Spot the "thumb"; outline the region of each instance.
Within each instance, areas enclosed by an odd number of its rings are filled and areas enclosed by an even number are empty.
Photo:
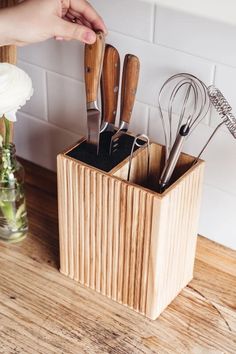
[[[78,40],[85,43],[91,44],[95,42],[96,40],[96,36],[94,31],[87,27],[76,23],[72,23],[62,19],[58,19],[57,22],[55,34],[56,39],[61,39],[70,40],[75,39],[73,40]]]

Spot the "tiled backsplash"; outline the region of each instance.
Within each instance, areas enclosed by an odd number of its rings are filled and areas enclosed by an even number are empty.
[[[153,140],[163,143],[163,135],[157,108],[158,93],[163,82],[170,76],[179,72],[188,72],[197,76],[207,84],[215,83],[224,93],[236,111],[235,83],[236,79],[236,49],[235,44],[236,28],[206,19],[160,7],[144,1],[130,0],[111,1],[107,0],[92,0],[91,2],[102,15],[109,28],[108,42],[118,47],[122,60],[127,52],[139,55],[141,63],[141,77],[131,126],[131,130],[138,133],[147,133]],[[85,95],[83,81],[83,45],[77,42],[58,42],[52,40],[19,49],[19,66],[29,73],[32,78],[35,90],[34,98],[22,109],[16,127],[15,138],[18,154],[45,167],[56,170],[56,154],[77,141],[79,136],[86,133]],[[203,202],[199,233],[232,248],[236,248],[236,231],[233,214],[236,207],[236,142],[224,128],[218,133],[203,157],[207,161]],[[210,135],[219,120],[216,114],[212,113],[199,127],[185,146],[185,151],[197,155],[206,140]]]

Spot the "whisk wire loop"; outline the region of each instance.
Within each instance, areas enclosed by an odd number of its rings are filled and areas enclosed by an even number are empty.
[[[207,87],[204,83],[195,76],[187,73],[180,73],[172,76],[168,79],[165,82],[162,86],[158,98],[158,105],[164,133],[165,147],[166,145],[165,161],[167,164],[171,149],[177,137],[182,126],[184,125],[189,128],[189,133],[186,138],[190,136],[199,123],[205,118],[209,110],[210,104]],[[166,114],[164,114],[164,109],[162,103],[162,96],[164,96],[164,91],[167,91],[167,96],[169,95]],[[182,102],[180,109],[176,113],[174,109],[176,101],[178,103],[180,97]],[[178,115],[177,129],[174,131],[173,127],[174,119],[174,115]],[[167,119],[164,118],[167,114]]]

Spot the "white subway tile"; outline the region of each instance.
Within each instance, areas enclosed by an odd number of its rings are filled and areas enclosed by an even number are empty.
[[[205,185],[204,188],[200,221],[199,230],[199,234],[200,234],[228,247],[236,250],[236,241],[235,220],[235,216],[236,196],[222,191],[209,185]]]
[[[24,63],[20,61],[18,61],[17,65],[23,70],[28,73],[32,80],[34,91],[34,93],[30,100],[26,103],[26,105],[22,107],[21,111],[32,115],[40,119],[44,119],[47,120],[47,115],[46,92],[46,84],[45,71],[39,67]]]
[[[218,131],[210,143],[202,157],[206,161],[205,182],[208,184],[221,190],[236,196],[236,142],[231,135],[232,134],[222,131]],[[196,156],[201,150],[205,143],[213,132],[213,128],[207,127],[206,125],[200,124],[199,126],[189,138],[184,147],[184,151],[185,151]]]
[[[18,121],[15,125],[15,130],[14,139],[16,146],[17,155],[35,163],[51,170],[56,170],[56,156],[66,148],[70,146],[74,143],[79,140],[78,134],[74,134],[56,127],[43,121],[41,121],[23,113],[18,113]]]
[[[83,65],[84,61],[83,46],[81,42],[75,41],[57,41],[53,39],[44,42],[23,47],[18,49],[19,57],[20,59],[47,69],[76,79],[83,80],[84,76],[84,72]]]
[[[134,108],[132,116],[130,125],[129,130],[135,134],[147,134],[148,120],[148,106],[138,102],[136,102]]]
[[[48,102],[48,118],[49,122],[54,124],[60,127],[75,133],[86,134],[87,125],[86,124],[86,103],[84,83],[68,78],[52,73],[47,73]]]
[[[147,41],[151,41],[153,36],[154,22],[154,4],[151,4],[145,1],[129,0],[130,1],[124,0],[115,1],[107,0],[91,0],[90,3],[94,6],[97,11],[102,17],[105,23],[110,30],[116,31],[134,37]]]
[[[236,26],[231,26],[222,22],[208,19],[208,18],[192,15],[188,13],[157,6],[156,15],[155,38],[155,43],[193,54],[194,55],[225,64],[236,66],[236,49],[235,44],[236,30]]]
[[[156,142],[160,144],[164,144],[165,143],[162,122],[160,117],[160,113],[158,109],[153,107],[150,107],[149,121],[148,128],[148,135],[151,141]]]
[[[120,52],[122,62],[125,54],[130,53],[137,55],[140,59],[141,66],[140,73],[140,80],[136,98],[141,102],[156,106],[159,91],[164,81],[172,75],[182,72],[188,72],[197,76],[207,84],[212,83],[213,78],[214,66],[213,64],[200,58],[197,58],[191,55],[179,52],[175,50],[152,44],[113,32],[108,35],[107,42],[116,46]]]

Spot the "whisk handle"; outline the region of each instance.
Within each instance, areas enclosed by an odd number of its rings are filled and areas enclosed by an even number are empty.
[[[190,129],[188,125],[183,125],[180,129],[180,130],[175,141],[170,153],[168,160],[161,175],[159,182],[161,191],[162,191],[167,187],[172,176],[172,175],[177,163],[182,150],[183,145],[186,137],[189,133]]]

